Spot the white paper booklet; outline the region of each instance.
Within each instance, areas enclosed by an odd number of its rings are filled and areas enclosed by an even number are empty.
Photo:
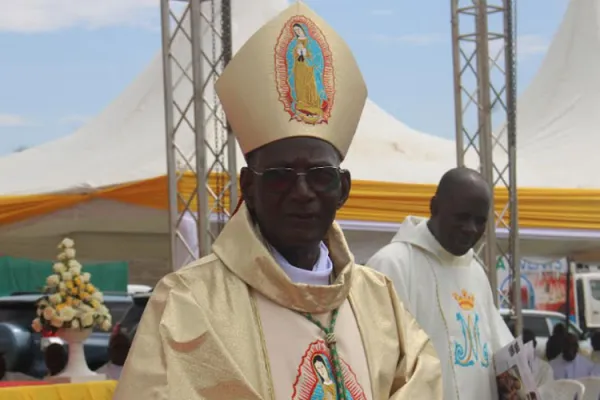
[[[531,367],[533,359],[533,348],[530,344],[524,345],[520,337],[511,342],[494,354],[494,363],[496,374],[496,378],[499,394],[499,400],[540,400],[541,397],[537,389]]]

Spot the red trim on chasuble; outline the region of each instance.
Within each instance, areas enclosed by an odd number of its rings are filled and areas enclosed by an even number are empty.
[[[274,56],[276,85],[280,100],[291,119],[311,125],[315,125],[328,122],[334,105],[335,83],[332,52],[322,31],[312,20],[302,15],[298,15],[289,19],[285,24],[276,42]]]
[[[329,350],[326,344],[323,340],[318,340],[310,344],[303,356],[299,366],[297,376],[293,388],[292,400],[337,400],[334,376],[331,367],[332,365]],[[358,381],[356,376],[352,369],[345,361],[341,360],[344,369],[343,374],[347,391],[351,397],[347,400],[367,400],[363,389]],[[325,380],[331,382],[331,385],[324,384]]]

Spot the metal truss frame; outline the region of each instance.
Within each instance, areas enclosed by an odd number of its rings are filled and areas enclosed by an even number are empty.
[[[518,332],[522,330],[518,212],[516,171],[516,0],[451,0],[456,140],[457,162],[459,166],[471,166],[469,160],[478,162],[480,171],[490,185],[508,193],[507,201],[501,202],[504,196],[495,196],[483,241],[477,249],[478,259],[486,269],[493,292],[498,291],[497,268],[501,256],[509,266],[511,281],[509,296]],[[509,233],[507,250],[496,243],[496,228],[507,228]],[[501,127],[496,133],[493,127]]]
[[[191,258],[201,257],[210,253],[212,244],[237,202],[236,140],[231,131],[213,88],[214,83],[232,57],[231,0],[161,0],[161,16],[163,73],[169,204],[169,229],[172,267],[176,267],[176,248],[184,248]],[[196,237],[185,237],[181,227],[185,216],[193,218],[196,224]],[[199,251],[194,251],[196,238]]]

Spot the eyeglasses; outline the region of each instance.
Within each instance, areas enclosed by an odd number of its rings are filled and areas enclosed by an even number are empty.
[[[311,167],[304,172],[299,172],[291,168],[270,168],[260,172],[247,168],[256,175],[261,177],[264,185],[270,190],[281,192],[289,190],[296,183],[299,176],[304,176],[307,183],[315,192],[325,192],[337,189],[339,187],[341,180],[340,176],[342,172],[340,168],[332,166]]]

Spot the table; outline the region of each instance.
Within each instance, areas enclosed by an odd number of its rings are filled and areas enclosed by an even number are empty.
[[[32,386],[47,385],[48,383],[44,381],[40,380],[27,380],[23,381],[0,381],[0,389],[2,388],[11,387]]]
[[[46,400],[112,400],[117,381],[99,381],[93,382],[74,384],[61,384],[51,385],[47,384],[37,385],[31,385],[15,387],[0,387],[0,400],[37,400],[41,399]]]

